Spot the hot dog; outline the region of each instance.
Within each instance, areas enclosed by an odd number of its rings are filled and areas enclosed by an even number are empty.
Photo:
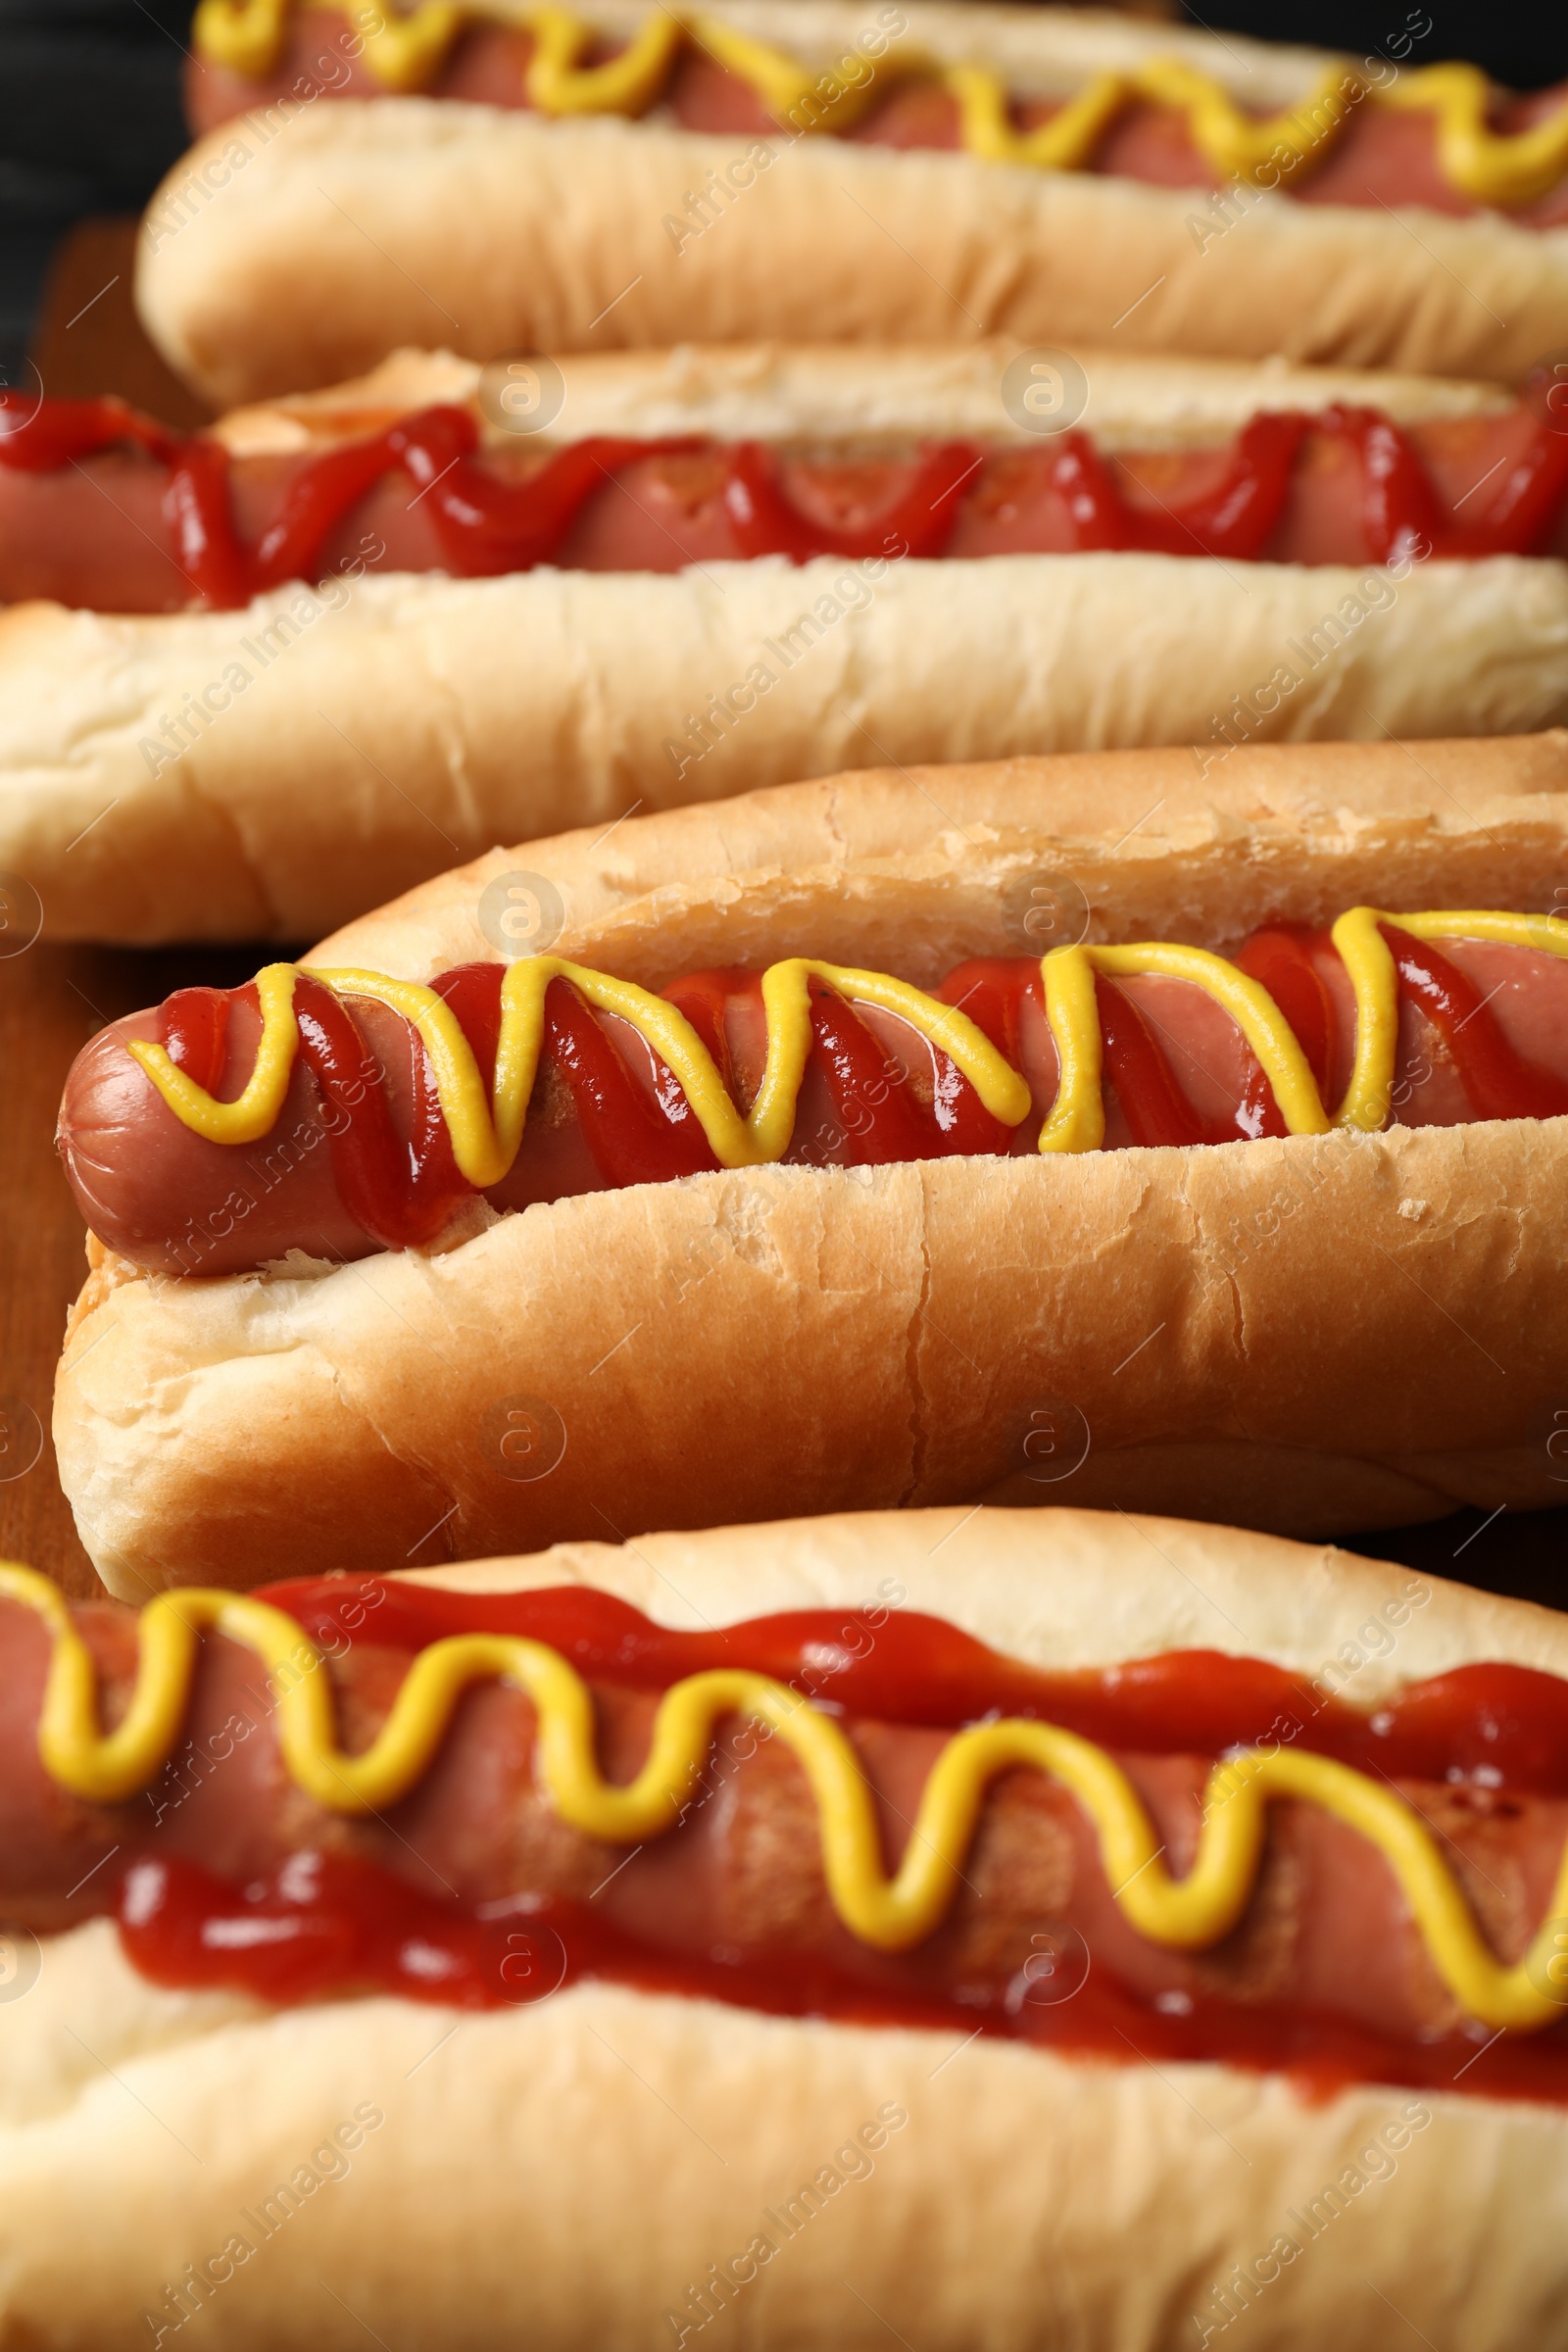
[[[1555,1501],[1554,1412],[1564,1379],[1557,1164],[1568,1107],[1568,1002],[1553,883],[1566,808],[1560,740],[1474,746],[1243,752],[1196,789],[1172,754],[841,779],[620,826],[608,853],[594,835],[490,855],[230,996],[194,991],[104,1032],[77,1060],[61,1111],[65,1163],[95,1239],[56,1390],[56,1452],[84,1542],[111,1588],[257,1580],[286,1525],[304,1564],[368,1565],[428,1540],[457,1553],[508,1541],[763,1516],[792,1501],[1065,1498],[1148,1502],[1302,1531],[1412,1518],[1470,1500]],[[496,927],[499,906],[560,934],[533,942]]]
[[[172,362],[220,402],[290,389],[371,364],[399,344],[454,331],[468,354],[755,337],[962,339],[992,333],[1260,359],[1268,354],[1516,379],[1568,329],[1568,98],[1561,89],[1515,99],[1435,49],[1431,24],[1401,28],[1391,54],[1352,59],[1086,14],[1065,20],[1008,7],[723,5],[690,16],[605,1],[579,10],[480,5],[403,24],[391,12],[217,1],[199,11],[189,115],[203,136],[152,200],[137,283],[144,319]]]
[[[1084,2344],[1167,2350],[1249,2313],[1273,2341],[1383,2342],[1383,2295],[1458,2346],[1561,2340],[1568,2042],[1561,1959],[1568,1820],[1568,1652],[1557,1618],[1370,1561],[1177,1522],[1060,1511],[865,1515],[576,1547],[416,1575],[277,1582],[252,1599],[187,1592],[147,1612],[67,1607],[41,1577],[0,1569],[6,1910],[36,1983],[12,2012],[13,2079],[30,2082],[66,2027],[123,2086],[114,2105],[74,2084],[41,2127],[8,2116],[4,2311],[11,2328],[52,2346],[202,2317],[219,2343],[349,2343],[352,2324],[395,2347],[446,2342],[682,2343],[730,2311],[761,2341],[1045,2346],[1067,2310]],[[58,2248],[96,2211],[95,2262],[61,2272]],[[70,1706],[42,1702],[67,1661],[78,1675]],[[1376,2234],[1344,2217],[1365,2195]]]
[[[111,402],[0,408],[0,595],[30,602],[0,623],[0,680],[9,684],[0,865],[30,883],[57,937],[310,936],[492,841],[862,762],[1198,738],[1211,760],[1250,736],[1513,731],[1568,716],[1568,446],[1543,384],[1521,398],[1477,385],[1181,363],[1068,361],[1036,382],[1028,356],[995,345],[968,352],[686,351],[488,372],[446,355],[405,354],[364,382],[236,415],[184,441]]]

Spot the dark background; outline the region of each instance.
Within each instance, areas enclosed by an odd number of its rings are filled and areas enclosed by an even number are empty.
[[[0,0],[0,378],[17,384],[52,248],[71,225],[83,215],[137,212],[185,144],[179,103],[179,76],[192,0]]]
[[[184,144],[178,102],[178,75],[191,0],[0,0],[0,382],[19,383],[52,248],[65,231],[83,215],[137,212]],[[1568,76],[1568,7],[1453,6],[1431,0],[1415,14],[1432,16],[1435,30],[1423,40],[1423,57],[1470,57],[1515,87],[1531,88]],[[1382,49],[1405,26],[1413,0],[1376,0],[1376,5],[1320,6],[1282,0],[1204,0],[1207,16],[1188,7],[1187,17],[1212,26],[1366,52]]]

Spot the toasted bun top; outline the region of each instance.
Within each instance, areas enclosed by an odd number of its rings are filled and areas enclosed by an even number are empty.
[[[422,979],[458,963],[552,951],[658,988],[687,970],[805,954],[887,969],[928,986],[969,956],[1036,954],[1076,939],[1178,938],[1225,953],[1271,916],[1323,924],[1355,903],[1405,912],[1445,906],[1548,909],[1568,864],[1568,730],[1494,740],[1114,752],[850,774],[643,817],[487,854],[345,927],[314,951],[313,959]]]
[[[544,448],[596,435],[874,443],[950,434],[1040,447],[1048,426],[1032,427],[1003,378],[1022,347],[1010,340],[995,339],[967,346],[681,346],[671,350],[579,354],[520,362],[513,378],[504,360],[487,368],[448,352],[397,351],[368,375],[335,386],[232,411],[215,429],[236,455],[286,454],[377,430],[403,413],[431,405],[479,403],[488,441],[498,447]],[[1321,410],[1339,401],[1376,407],[1404,424],[1506,410],[1512,397],[1498,386],[1388,372],[1176,358],[1132,358],[1086,350],[1067,355],[1083,378],[1064,381],[1048,424],[1085,426],[1104,447],[1179,447],[1223,441],[1260,410]],[[510,384],[526,399],[514,416],[500,399]]]
[[[1198,1522],[1067,1508],[953,1508],[834,1515],[690,1533],[647,1535],[628,1544],[561,1544],[539,1554],[405,1572],[405,1579],[457,1592],[507,1592],[574,1584],[616,1594],[664,1627],[695,1632],[798,1608],[905,1608],[942,1618],[992,1647],[1043,1670],[1094,1669],[1190,1647],[1274,1661],[1358,1707],[1374,1707],[1399,1687],[1480,1660],[1518,1664],[1568,1677],[1568,1616],[1340,1550]]]

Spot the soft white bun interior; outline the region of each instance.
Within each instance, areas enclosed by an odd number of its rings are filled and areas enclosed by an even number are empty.
[[[954,2030],[853,2029],[589,1984],[515,2010],[475,2014],[377,1997],[275,2013],[231,1995],[162,1991],[130,1972],[106,1922],[46,1942],[36,1983],[0,2008],[0,2330],[30,2352],[83,2352],[193,2317],[222,2352],[350,2352],[371,2335],[390,2352],[635,2352],[697,2342],[705,2287],[720,2328],[761,2352],[879,2352],[891,2335],[927,2352],[1175,2352],[1226,2314],[1213,2295],[1228,2286],[1257,2344],[1276,2352],[1389,2352],[1390,2312],[1446,2352],[1559,2352],[1568,2303],[1568,2119],[1560,2110],[1365,2084],[1308,2103],[1283,2079],[1184,2062],[1086,2064]],[[783,1607],[854,1604],[894,1580],[908,1599],[1043,1663],[1090,1663],[1196,1642],[1308,1668],[1426,1591],[1347,1695],[1368,1700],[1396,1680],[1489,1655],[1568,1670],[1563,1620],[1378,1564],[1233,1532],[1117,1515],[928,1511],[658,1538],[448,1569],[436,1581],[472,1590],[578,1581],[621,1593],[669,1624],[719,1623]]]
[[[503,397],[512,382],[505,361],[489,368],[447,351],[402,350],[363,376],[330,388],[231,411],[214,429],[235,455],[291,454],[343,435],[371,431],[382,416],[442,403],[480,402],[489,442],[496,448],[558,445],[594,435],[872,443],[952,433],[1027,447],[1049,446],[1050,436],[1026,424],[1004,396],[1004,372],[1023,349],[1015,340],[996,339],[974,345],[681,345],[669,350],[565,354],[544,365],[560,370],[559,409],[536,434],[508,427]],[[1320,411],[1340,402],[1378,408],[1402,424],[1500,413],[1512,404],[1506,390],[1482,382],[1339,368],[1300,368],[1278,359],[1256,364],[1086,350],[1069,355],[1083,378],[1045,387],[1063,404],[1062,427],[1078,423],[1105,447],[1177,448],[1220,442],[1261,411]],[[521,362],[514,387],[542,409],[548,404],[529,377],[537,364]]]

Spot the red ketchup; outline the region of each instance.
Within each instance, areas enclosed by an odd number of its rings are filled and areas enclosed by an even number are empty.
[[[134,410],[116,396],[80,399],[42,399],[33,403],[16,391],[0,390],[0,464],[24,471],[52,471],[115,445],[129,444],[170,465],[179,447],[179,437]]]
[[[589,1904],[514,1902],[478,1915],[426,1898],[362,1860],[297,1856],[272,1882],[236,1888],[189,1862],[139,1861],[118,1892],[121,1935],[136,1968],[166,1985],[237,1987],[281,2005],[370,1989],[477,2009],[545,1998],[570,1981],[595,1977],[783,2014],[997,2034],[1111,2060],[1202,2058],[1292,2075],[1309,2095],[1327,2096],[1348,2081],[1371,2081],[1568,2104],[1568,2025],[1529,2036],[1401,2042],[1313,2012],[1202,1998],[1179,2016],[1135,1999],[1094,1968],[1071,1997],[1046,2003],[895,1993],[841,1982],[824,1964],[652,1953],[597,1918]],[[796,1611],[703,1635],[667,1632],[613,1596],[573,1587],[495,1596],[328,1578],[270,1587],[263,1594],[334,1651],[371,1617],[376,1643],[413,1651],[447,1635],[492,1630],[547,1642],[591,1682],[656,1690],[716,1666],[757,1670],[853,1714],[954,1730],[992,1711],[1050,1720],[1116,1749],[1218,1755],[1234,1745],[1292,1743],[1390,1778],[1461,1779],[1482,1770],[1490,1783],[1539,1794],[1568,1795],[1568,1689],[1559,1678],[1518,1666],[1477,1663],[1403,1690],[1369,1717],[1281,1667],[1205,1651],[1172,1653],[1115,1668],[1047,1675],[1008,1661],[941,1620],[888,1608]]]
[[[212,436],[176,436],[115,399],[33,402],[0,391],[0,466],[49,472],[121,445],[165,468],[164,507],[170,549],[198,600],[231,610],[262,589],[321,576],[324,547],[385,475],[401,470],[428,504],[445,565],[458,576],[502,575],[557,561],[580,514],[622,468],[639,460],[710,449],[697,437],[643,441],[598,435],[559,450],[524,481],[506,480],[483,461],[478,423],[466,408],[439,405],[407,416],[379,433],[327,450],[294,472],[277,514],[252,545],[242,542],[234,517],[229,453]],[[1365,551],[1373,562],[1431,555],[1466,558],[1538,552],[1549,544],[1568,497],[1568,437],[1538,416],[1532,437],[1450,516],[1445,516],[1422,459],[1403,430],[1378,412],[1338,406],[1318,414],[1258,415],[1240,431],[1219,484],[1179,507],[1131,500],[1086,433],[1065,432],[1050,453],[1048,479],[1067,508],[1075,549],[1136,550],[1260,561],[1280,522],[1305,439],[1348,442],[1360,462]],[[724,450],[723,505],[741,556],[942,557],[990,454],[976,443],[952,440],[907,459],[887,504],[858,525],[836,525],[805,511],[786,488],[774,454],[755,441]]]

